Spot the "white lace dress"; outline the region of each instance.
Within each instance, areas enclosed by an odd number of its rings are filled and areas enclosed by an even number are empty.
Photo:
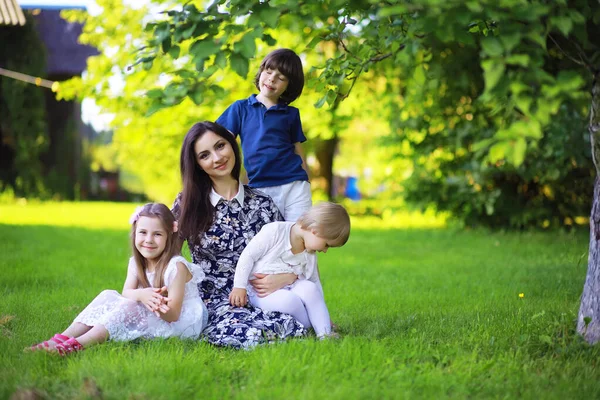
[[[184,338],[198,338],[201,332],[207,326],[208,313],[207,309],[199,294],[198,286],[205,277],[204,273],[198,265],[191,263],[181,256],[176,256],[171,259],[165,271],[164,280],[166,287],[170,284],[176,276],[177,268],[176,263],[181,262],[186,266],[192,275],[192,279],[186,283],[180,317],[177,321],[170,323],[163,320],[151,312],[141,303],[125,298],[115,290],[104,290],[76,317],[74,321],[90,326],[102,325],[109,331],[109,340],[120,341],[130,341],[139,338],[165,338],[174,336]],[[136,276],[135,260],[131,257],[128,268],[128,275]],[[148,281],[152,283],[154,279],[154,273],[146,272]]]

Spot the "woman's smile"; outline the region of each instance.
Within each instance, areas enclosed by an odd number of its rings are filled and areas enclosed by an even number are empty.
[[[196,155],[198,165],[210,176],[219,177],[230,174],[235,165],[235,157],[232,146],[224,139],[211,131],[207,131],[205,134],[197,139],[194,145],[194,151]]]

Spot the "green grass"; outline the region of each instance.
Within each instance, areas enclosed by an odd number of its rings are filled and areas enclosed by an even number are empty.
[[[33,389],[50,399],[90,398],[97,387],[105,398],[127,399],[232,398],[246,399],[381,398],[530,398],[557,399],[600,398],[600,347],[588,347],[573,331],[586,269],[588,233],[491,233],[483,230],[465,231],[442,228],[431,217],[421,220],[413,214],[397,219],[399,226],[373,219],[353,220],[355,228],[347,245],[320,256],[320,267],[330,313],[342,332],[342,340],[318,342],[310,338],[256,348],[251,351],[234,351],[191,341],[170,340],[103,344],[64,359],[42,353],[26,354],[21,350],[62,330],[104,288],[122,289],[129,252],[127,219],[134,205],[101,203],[0,204],[0,399],[8,398],[17,391]]]

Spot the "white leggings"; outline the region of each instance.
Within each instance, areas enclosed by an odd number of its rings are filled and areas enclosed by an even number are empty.
[[[331,333],[331,323],[329,313],[323,295],[316,284],[308,280],[297,280],[294,284],[279,290],[263,298],[257,296],[253,290],[248,292],[250,303],[254,306],[267,311],[277,311],[292,315],[296,319],[307,328],[312,326],[317,336],[320,337]]]

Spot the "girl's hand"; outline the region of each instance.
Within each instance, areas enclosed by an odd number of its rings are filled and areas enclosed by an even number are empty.
[[[138,297],[140,302],[150,311],[156,315],[160,317],[160,313],[164,313],[168,312],[169,308],[167,305],[168,298],[162,295],[162,293],[166,293],[166,287],[161,288],[147,288],[141,289]]]
[[[259,297],[265,297],[274,292],[296,281],[297,277],[298,276],[292,273],[272,274],[268,275],[266,274],[254,273],[255,279],[250,281],[250,282],[256,291]]]
[[[247,303],[247,293],[246,289],[238,288],[234,288],[230,294],[229,297],[230,304],[236,307],[244,307]]]
[[[162,302],[159,306],[157,312],[154,312],[156,316],[160,317],[160,313],[165,314],[170,310],[170,308],[167,303],[167,302],[171,299],[167,297],[168,293],[168,289],[167,286],[163,286],[162,288],[158,288],[154,289],[156,292],[162,296]]]

